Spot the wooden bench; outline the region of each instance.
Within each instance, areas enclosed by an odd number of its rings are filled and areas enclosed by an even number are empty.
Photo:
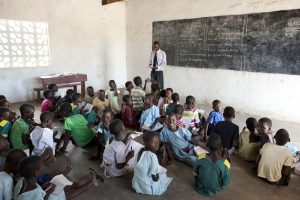
[[[79,86],[82,84],[79,82],[77,83],[62,84],[58,84],[57,87],[60,88],[69,88],[73,87],[73,89],[76,93],[77,91],[77,86]],[[34,88],[34,91],[38,92],[37,93],[37,100],[40,101],[42,97],[41,94],[41,92],[45,91],[43,90],[48,90],[43,88],[44,87],[40,87],[38,88]]]

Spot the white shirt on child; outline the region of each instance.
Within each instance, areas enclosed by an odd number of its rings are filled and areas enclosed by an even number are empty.
[[[12,199],[13,189],[13,178],[7,173],[3,171],[1,172],[0,173],[0,200],[10,200]]]
[[[34,129],[30,134],[30,136],[32,143],[34,147],[32,154],[35,155],[41,155],[47,147],[50,147],[53,151],[53,156],[55,153],[55,145],[53,135],[53,130],[52,130],[48,128],[43,128],[38,126],[34,128]]]

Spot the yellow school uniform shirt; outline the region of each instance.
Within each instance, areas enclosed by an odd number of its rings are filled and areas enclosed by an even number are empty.
[[[98,98],[95,98],[93,101],[92,105],[97,108],[98,108],[98,112],[101,113],[103,112],[106,107],[109,107],[109,100],[107,99],[104,100],[106,101],[102,101]]]
[[[281,179],[282,175],[281,176],[282,167],[285,166],[292,166],[293,162],[293,158],[292,154],[286,147],[277,145],[272,143],[266,143],[263,147],[260,152],[261,156],[261,159],[258,166],[258,176],[262,178],[264,178],[271,182],[277,182]]]

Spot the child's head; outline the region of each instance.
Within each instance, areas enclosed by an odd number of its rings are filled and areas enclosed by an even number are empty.
[[[195,101],[196,101],[194,97],[190,95],[186,97],[186,104],[185,102],[187,109],[193,109],[195,105]]]
[[[34,112],[35,110],[33,106],[29,104],[24,104],[22,105],[21,105],[20,109],[21,117],[24,119],[33,119],[34,117]]]
[[[179,94],[177,93],[173,93],[172,96],[173,103],[178,103],[179,101]]]
[[[219,135],[215,134],[211,134],[208,139],[207,143],[207,147],[209,148],[211,152],[215,152],[221,149],[222,145],[221,139]]]
[[[183,115],[184,110],[183,106],[179,104],[177,104],[176,106],[175,104],[174,111],[175,114],[177,119],[181,119],[182,117],[182,113]]]
[[[257,126],[257,120],[255,118],[251,117],[247,119],[246,122],[247,129],[252,133],[255,133],[255,130]]]
[[[268,118],[264,117],[264,118],[259,119],[257,125],[257,130],[258,134],[262,135],[263,134],[267,134],[271,129],[272,125],[272,121]]]
[[[133,79],[135,80],[133,80],[135,85],[138,86],[142,86],[142,80],[140,76],[138,76]]]
[[[122,121],[123,120],[118,119],[114,119],[114,121],[113,119],[109,125],[109,129],[111,133],[111,134],[115,135],[116,139],[119,140],[124,140],[126,138],[127,134],[125,132],[125,127]]]
[[[94,97],[94,90],[92,86],[88,86],[87,89],[87,94],[92,97],[93,95]]]
[[[47,112],[42,112],[40,116],[40,120],[42,124],[44,124],[47,128],[51,128],[52,122],[53,124],[54,114],[51,112],[45,111]]]
[[[147,106],[152,106],[153,105],[153,101],[154,97],[153,94],[146,94],[144,100],[144,105]]]
[[[131,81],[127,81],[125,84],[126,89],[129,91],[131,91],[131,90],[133,87],[133,85]]]
[[[43,92],[44,98],[48,99],[52,99],[53,95],[53,92],[50,90],[46,90]]]
[[[227,106],[229,107],[225,107],[223,115],[225,120],[231,120],[235,118],[235,111],[233,107]]]
[[[68,89],[66,92],[66,97],[70,99],[72,98],[72,95],[76,92],[72,89]]]
[[[69,116],[72,112],[72,107],[70,103],[66,102],[62,104],[59,108],[59,116],[62,118]]]
[[[143,139],[145,147],[151,151],[155,153],[156,152],[159,150],[160,142],[160,138],[159,133],[155,132],[147,131],[143,134]]]
[[[212,103],[213,109],[214,111],[219,112],[220,112],[221,108],[221,101],[219,100],[214,100]]]
[[[114,80],[110,80],[109,83],[109,87],[113,90],[115,90],[117,86],[116,85],[115,81]]]
[[[58,88],[56,84],[50,84],[49,86],[48,84],[48,89],[52,91],[54,93],[56,93],[58,90]]]
[[[4,120],[8,120],[9,119],[10,111],[9,109],[4,107],[0,107],[0,121]]]
[[[102,101],[106,100],[105,99],[105,91],[103,90],[99,90],[98,93],[98,98]]]
[[[175,113],[170,113],[167,117],[166,124],[169,129],[169,130],[174,131],[178,130],[177,129],[177,124],[176,126],[177,122],[176,124],[177,121]]]
[[[20,161],[27,157],[26,153],[24,151],[17,149],[13,149],[7,154],[4,169],[9,173],[13,173],[15,175],[19,173],[18,166],[19,168]]]
[[[105,108],[107,109],[104,109],[102,116],[101,115],[103,125],[107,128],[109,128],[109,126],[113,118],[113,113],[111,109],[109,108]]]
[[[130,95],[124,95],[122,99],[125,104],[129,106],[133,105],[132,99]]]
[[[283,146],[288,142],[290,142],[289,134],[287,130],[283,129],[279,129],[276,133],[274,137],[276,141],[276,144],[282,146]]]
[[[0,95],[0,101],[5,100],[6,100],[6,97],[4,95]]]
[[[34,179],[37,177],[42,175],[43,164],[42,159],[38,156],[29,156],[21,161],[19,167],[19,171],[20,175],[26,179]]]
[[[169,100],[170,99],[172,98],[173,90],[172,88],[167,88],[166,91],[166,96]]]
[[[0,153],[9,149],[10,145],[7,139],[5,138],[1,135],[0,136]]]
[[[10,107],[10,102],[5,99],[1,100],[0,101],[0,107],[4,107],[10,109],[11,105]]]
[[[76,93],[72,95],[72,99],[73,103],[81,103],[82,101],[81,94],[80,93]]]
[[[166,96],[166,90],[161,90],[160,93],[159,93],[161,98],[165,98]]]

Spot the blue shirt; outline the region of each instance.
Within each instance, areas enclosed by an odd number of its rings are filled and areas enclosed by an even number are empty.
[[[217,123],[223,120],[223,116],[220,112],[212,111],[209,115],[207,119],[207,122],[215,127]]]

